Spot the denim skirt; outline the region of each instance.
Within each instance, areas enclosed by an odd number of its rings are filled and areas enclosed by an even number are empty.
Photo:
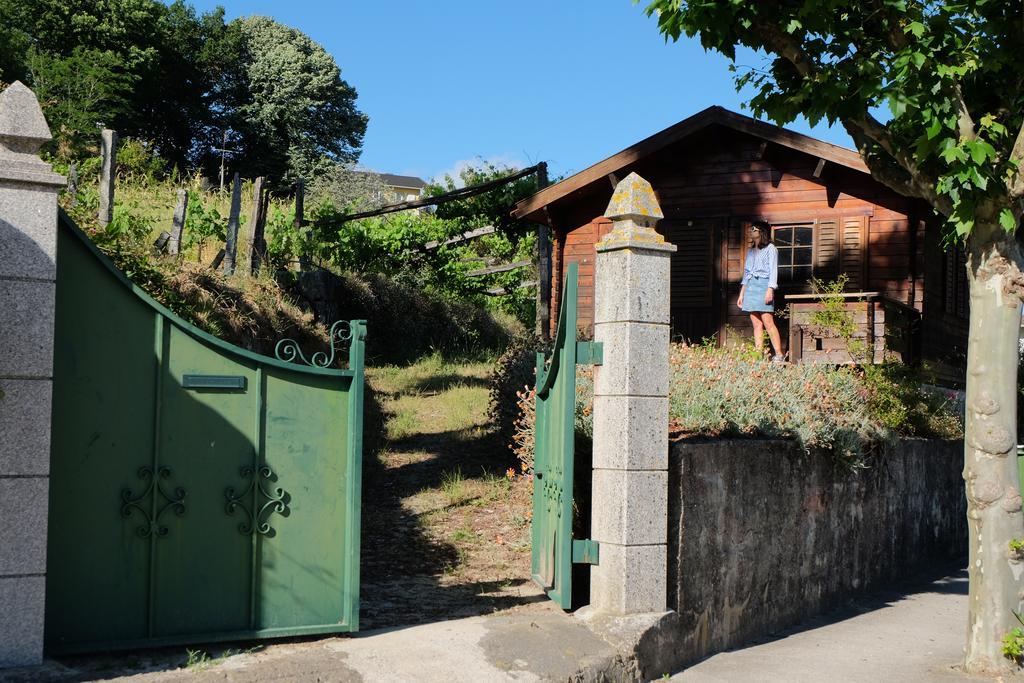
[[[774,302],[769,304],[765,304],[765,296],[768,289],[768,278],[758,277],[751,276],[747,282],[743,301],[742,310],[746,312],[774,312]]]

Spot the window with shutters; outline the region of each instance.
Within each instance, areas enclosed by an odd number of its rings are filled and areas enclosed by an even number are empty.
[[[827,281],[835,280],[841,272],[848,276],[848,288],[852,291],[862,290],[864,283],[866,216],[854,216],[837,219],[821,219],[772,225],[773,241],[779,251],[779,283],[794,285],[797,289],[806,288],[812,277]]]

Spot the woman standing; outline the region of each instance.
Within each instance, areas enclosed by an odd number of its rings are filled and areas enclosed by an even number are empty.
[[[771,342],[773,353],[772,362],[781,362],[785,359],[782,354],[780,334],[774,320],[774,298],[778,283],[778,250],[771,241],[770,229],[767,224],[759,222],[752,224],[739,297],[737,303],[741,310],[749,313],[753,328],[755,348],[763,352],[763,334],[766,329]]]

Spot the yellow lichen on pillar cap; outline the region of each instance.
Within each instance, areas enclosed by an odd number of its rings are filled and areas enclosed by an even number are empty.
[[[651,224],[664,217],[656,196],[650,183],[633,171],[616,185],[614,192],[604,215],[612,220],[633,219],[646,224]]]

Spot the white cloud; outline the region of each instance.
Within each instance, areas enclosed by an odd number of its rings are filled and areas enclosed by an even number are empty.
[[[455,182],[457,188],[464,187],[460,176],[461,171],[471,166],[481,166],[485,164],[492,164],[496,166],[517,169],[525,168],[528,164],[518,157],[506,154],[499,154],[486,157],[477,156],[471,159],[464,159],[456,161],[449,168],[434,175],[430,180],[441,182],[448,174]]]

